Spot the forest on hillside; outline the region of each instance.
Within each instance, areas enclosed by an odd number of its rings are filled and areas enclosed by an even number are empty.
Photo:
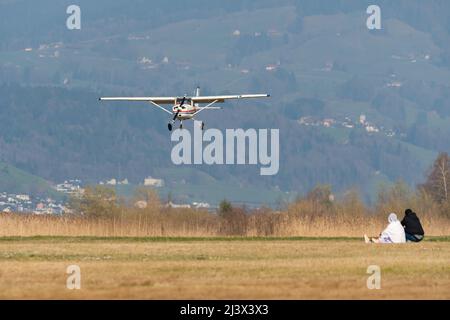
[[[442,0],[377,1],[382,10],[383,30],[368,30],[365,26],[369,1],[352,0],[328,1],[296,0],[224,1],[136,1],[132,7],[125,1],[79,1],[83,19],[82,29],[76,32],[68,31],[65,25],[67,1],[42,0],[39,4],[29,1],[0,1],[0,120],[4,125],[0,126],[0,161],[53,182],[77,177],[88,184],[111,178],[126,179],[137,184],[150,175],[172,181],[184,180],[191,185],[225,182],[245,188],[262,188],[303,195],[319,184],[331,184],[339,194],[357,187],[366,201],[375,201],[379,186],[403,179],[411,188],[423,182],[425,172],[439,153],[450,149],[450,100],[450,3]],[[251,92],[269,92],[272,98],[264,101],[226,104],[225,110],[203,114],[202,118],[210,128],[280,128],[280,172],[275,177],[260,177],[255,166],[193,166],[190,174],[172,175],[174,167],[170,160],[171,145],[166,127],[167,116],[143,104],[100,104],[97,97],[107,95],[180,95],[192,93],[197,84],[201,86],[203,95]],[[367,119],[368,125],[359,125],[362,114]],[[330,128],[322,124],[328,119],[334,120]],[[369,124],[381,132],[368,132]],[[305,120],[321,125],[304,125]]]

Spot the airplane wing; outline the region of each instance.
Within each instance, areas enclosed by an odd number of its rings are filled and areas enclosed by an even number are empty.
[[[268,94],[246,94],[244,95],[232,95],[212,96],[206,96],[192,97],[191,100],[195,103],[213,103],[211,102],[222,103],[226,101],[224,100],[237,99],[261,98],[270,97],[270,95]]]
[[[160,105],[168,104],[172,104],[173,105],[176,101],[177,97],[102,97],[98,99],[101,101],[120,101],[141,102],[147,102],[152,104],[156,107],[169,114],[173,113]]]
[[[171,104],[173,105],[177,98],[178,97],[103,97],[98,99],[101,101],[122,101],[143,102],[152,102],[158,104]]]

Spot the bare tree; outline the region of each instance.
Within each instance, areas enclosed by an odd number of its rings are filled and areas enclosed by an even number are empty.
[[[437,201],[440,203],[444,202],[448,202],[450,197],[449,193],[450,191],[450,156],[446,153],[441,153],[435,161],[429,172],[426,182],[422,185],[420,187],[429,194]]]

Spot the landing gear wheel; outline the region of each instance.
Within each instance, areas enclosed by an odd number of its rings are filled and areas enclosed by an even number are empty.
[[[171,123],[168,123],[168,130],[171,131],[172,131],[173,127]]]
[[[183,124],[181,123],[179,128],[182,129],[183,129]]]
[[[201,129],[203,132],[205,124],[203,121],[201,124]]]

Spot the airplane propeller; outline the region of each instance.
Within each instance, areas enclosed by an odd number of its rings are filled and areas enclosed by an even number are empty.
[[[176,114],[174,116],[173,121],[175,121],[179,114],[181,110],[182,105],[183,106],[186,99],[186,96],[184,96],[180,104],[180,108],[178,108],[178,110]]]
[[[172,131],[173,126],[172,125],[176,120],[178,116],[181,111],[183,105],[184,105],[186,98],[186,96],[184,96],[181,101],[180,106],[177,111],[174,115],[173,120],[172,118],[172,123],[170,123],[169,121],[168,126],[169,131]]]

